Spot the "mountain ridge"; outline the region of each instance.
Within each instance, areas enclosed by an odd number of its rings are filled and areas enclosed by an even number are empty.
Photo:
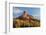
[[[20,16],[16,18],[13,18],[13,28],[18,27],[39,27],[40,25],[40,20],[36,19],[31,15],[29,15],[25,10],[24,13]]]

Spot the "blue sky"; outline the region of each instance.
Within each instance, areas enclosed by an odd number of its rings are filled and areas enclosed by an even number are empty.
[[[24,11],[27,11],[29,15],[40,17],[40,8],[36,8],[32,7],[33,8],[29,7],[13,7],[13,17],[17,17],[21,16]]]

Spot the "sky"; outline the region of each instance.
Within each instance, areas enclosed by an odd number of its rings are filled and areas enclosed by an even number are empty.
[[[29,15],[36,16],[39,18],[40,18],[40,8],[36,8],[32,7],[33,8],[29,7],[13,7],[13,18],[18,17],[22,15],[24,11],[28,12]]]

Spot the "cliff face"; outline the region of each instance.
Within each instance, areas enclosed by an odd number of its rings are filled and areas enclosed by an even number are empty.
[[[24,12],[21,16],[17,17],[19,18],[14,18],[13,21],[13,28],[18,27],[39,27],[40,25],[40,20],[34,19],[34,17],[30,15],[25,11]]]

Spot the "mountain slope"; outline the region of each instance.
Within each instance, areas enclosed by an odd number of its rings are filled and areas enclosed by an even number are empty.
[[[40,20],[36,19],[32,16],[30,15],[25,11],[24,12],[21,16],[20,16],[17,18],[13,18],[13,28],[22,27],[39,27],[40,25]]]

